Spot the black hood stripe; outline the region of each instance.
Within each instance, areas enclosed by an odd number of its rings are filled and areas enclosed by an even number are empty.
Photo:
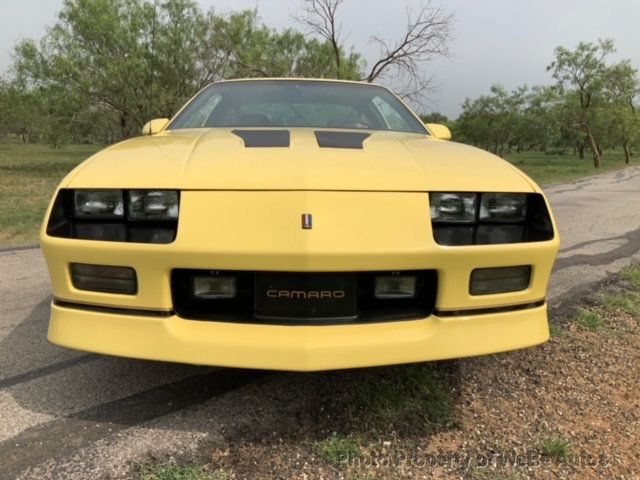
[[[347,132],[325,131],[314,131],[319,147],[324,148],[335,148],[358,149],[363,149],[363,143],[370,135],[370,133],[360,132]]]
[[[232,133],[243,139],[245,148],[259,148],[286,147],[290,147],[290,132],[287,130],[243,130],[234,129]]]

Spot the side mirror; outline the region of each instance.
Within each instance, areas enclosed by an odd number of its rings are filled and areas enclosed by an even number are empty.
[[[167,125],[171,119],[165,118],[160,118],[158,119],[154,119],[146,123],[142,129],[142,135],[154,135],[158,133],[164,129]]]
[[[425,125],[430,132],[435,138],[443,140],[451,140],[452,136],[450,129],[446,126],[441,124],[427,123]]]

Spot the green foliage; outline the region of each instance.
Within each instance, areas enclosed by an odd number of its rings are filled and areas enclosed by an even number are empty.
[[[152,466],[144,466],[140,468],[140,479],[143,480],[231,480],[231,475],[227,472],[221,469],[210,473],[205,467],[199,466],[180,466],[172,464],[163,464]]]
[[[526,106],[528,88],[524,86],[510,92],[499,85],[493,85],[489,95],[484,95],[474,100],[466,99],[463,105],[463,111],[456,124],[455,134],[463,141],[477,145],[501,156],[518,140],[518,136],[525,130],[523,123],[525,118],[524,113]]]
[[[640,266],[636,265],[632,265],[624,268],[620,273],[620,276],[623,281],[622,288],[614,291],[603,294],[601,298],[602,303],[607,310],[622,311],[634,317],[640,317]]]
[[[219,16],[213,10],[203,11],[195,0],[176,0],[154,4],[152,0],[65,0],[57,22],[39,43],[29,40],[21,42],[14,51],[13,83],[0,85],[0,105],[7,106],[10,113],[0,125],[0,131],[22,136],[25,141],[40,140],[56,145],[68,141],[82,141],[108,143],[139,134],[141,127],[151,118],[172,116],[193,94],[207,84],[224,78],[295,76],[331,77],[336,74],[330,43],[311,38],[291,29],[278,32],[261,24],[255,10],[247,10]],[[342,53],[340,78],[359,79],[364,63],[358,53]]]
[[[31,143],[39,133],[45,130],[47,126],[43,119],[46,114],[46,103],[44,93],[38,90],[29,90],[17,81],[9,81],[0,79],[0,110],[2,114],[0,118],[0,136],[11,136],[18,139],[24,143]]]
[[[623,269],[620,274],[623,280],[631,285],[631,287],[637,292],[635,293],[640,293],[640,266],[630,266]]]
[[[335,467],[343,467],[350,461],[360,455],[360,449],[357,440],[351,437],[345,437],[334,435],[324,440],[314,443],[314,449],[318,455]]]
[[[603,40],[596,43],[581,42],[574,50],[559,46],[555,51],[555,59],[548,67],[556,83],[552,86],[521,87],[509,92],[499,85],[494,85],[489,94],[464,101],[463,111],[454,127],[454,138],[484,148],[502,156],[513,151],[537,151],[564,154],[568,151],[579,154],[582,159],[587,150],[591,151],[596,166],[602,166],[602,150],[622,146],[624,154],[624,163],[631,163],[632,149],[640,145],[640,115],[637,111],[638,95],[640,84],[637,73],[628,60],[611,64],[606,60],[616,50],[612,40]]]
[[[368,419],[377,427],[388,429],[427,429],[437,424],[441,424],[452,420],[453,416],[451,399],[447,390],[430,366],[421,364],[394,367],[385,372],[383,376],[377,375],[369,381],[363,382],[356,393],[354,406],[367,414]]]
[[[610,309],[623,311],[632,315],[636,315],[640,314],[640,307],[637,303],[636,299],[632,296],[628,294],[610,293],[603,296],[602,299],[604,306]]]
[[[541,453],[546,456],[559,460],[563,460],[567,458],[571,452],[571,443],[569,441],[557,436],[549,436],[540,440],[539,447]]]
[[[600,329],[604,326],[604,322],[602,320],[600,316],[597,312],[589,310],[582,308],[577,311],[576,322],[583,327],[589,330],[595,331]]]
[[[563,336],[564,335],[564,331],[562,327],[553,323],[550,323],[549,326],[550,334],[551,338],[558,338]]]
[[[438,112],[434,112],[426,114],[419,115],[423,123],[430,123],[443,124],[445,125],[450,123],[450,119],[445,115]]]
[[[561,46],[556,48],[554,61],[547,67],[556,81],[556,87],[564,99],[560,109],[562,121],[566,129],[572,129],[578,137],[577,142],[583,146],[588,145],[592,153],[595,167],[600,167],[602,148],[614,145],[616,138],[624,146],[626,154],[628,145],[634,139],[631,130],[635,121],[624,112],[628,109],[635,116],[634,102],[640,83],[637,77],[637,71],[631,67],[628,60],[611,65],[607,64],[607,58],[616,51],[613,40],[607,39],[596,43],[580,42],[573,51]]]

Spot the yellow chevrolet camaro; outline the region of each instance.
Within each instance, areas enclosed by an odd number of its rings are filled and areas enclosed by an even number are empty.
[[[174,118],[149,121],[142,136],[111,146],[82,163],[62,181],[47,211],[40,238],[52,280],[54,293],[48,337],[52,343],[75,349],[127,357],[208,365],[307,371],[405,363],[479,355],[537,345],[549,339],[545,291],[560,242],[550,210],[539,186],[512,165],[484,151],[450,141],[447,127],[423,124],[409,108],[385,88],[363,83],[290,79],[221,81],[204,88]]]

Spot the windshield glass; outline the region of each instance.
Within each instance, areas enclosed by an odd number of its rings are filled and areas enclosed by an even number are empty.
[[[363,129],[397,131],[424,134],[428,133],[420,121],[393,95],[384,88],[372,85],[334,82],[279,80],[224,82],[211,85],[194,98],[170,125],[169,129],[227,127],[298,127]]]

